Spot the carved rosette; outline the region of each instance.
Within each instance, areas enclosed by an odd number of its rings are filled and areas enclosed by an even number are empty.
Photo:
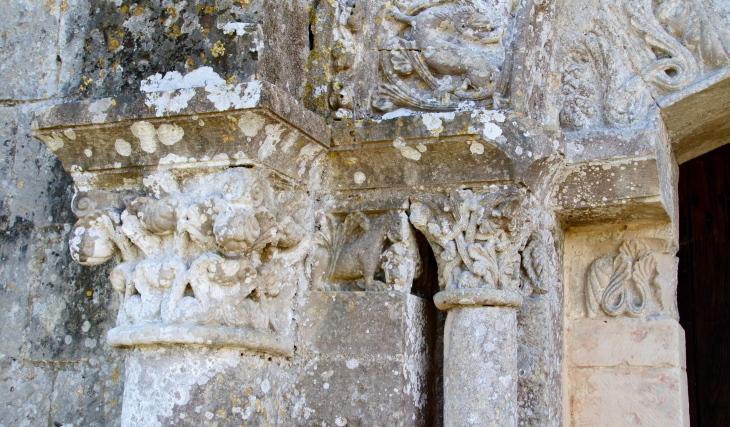
[[[398,106],[429,111],[446,111],[455,110],[465,103],[474,106],[496,105],[506,103],[505,95],[508,77],[503,71],[506,53],[505,45],[511,29],[512,15],[515,2],[508,0],[496,0],[488,2],[429,0],[410,1],[387,3],[383,10],[383,33],[380,49],[380,64],[384,80],[380,85],[373,101],[373,108],[382,111],[389,111]]]
[[[471,190],[455,190],[448,197],[428,196],[412,196],[410,219],[412,224],[425,235],[434,251],[438,266],[441,291],[434,297],[437,307],[443,310],[456,306],[478,306],[489,305],[519,307],[523,301],[520,289],[520,273],[521,257],[519,251],[522,247],[524,218],[521,193],[516,187],[509,186],[482,195]],[[530,270],[533,275],[536,270],[531,265]]]
[[[110,208],[92,210],[81,217],[73,230],[70,245],[73,258],[83,265],[98,265],[119,254],[122,262],[113,269],[110,279],[112,286],[123,296],[116,327],[108,335],[109,344],[120,346],[155,344],[188,344],[243,347],[287,355],[293,352],[293,344],[289,337],[293,296],[303,278],[303,263],[309,244],[297,196],[275,194],[265,179],[252,169],[234,168],[223,172],[195,179],[181,187],[165,173],[145,179],[159,195],[136,198],[128,202],[122,211]],[[87,206],[94,202],[78,203]]]

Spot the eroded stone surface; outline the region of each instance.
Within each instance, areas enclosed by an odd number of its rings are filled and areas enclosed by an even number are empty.
[[[723,79],[730,65],[728,1],[514,1],[380,2],[370,0],[149,2],[64,0],[0,5],[0,101],[0,189],[0,307],[3,311],[0,350],[4,401],[2,425],[292,425],[423,425],[438,417],[430,406],[446,400],[447,425],[468,425],[483,416],[502,425],[686,425],[682,332],[676,322],[676,164],[724,141]],[[438,364],[434,304],[408,295],[421,262],[426,270],[415,291],[429,298],[442,286],[434,301],[469,328],[447,328],[446,371],[482,372],[448,384],[442,397],[431,369]],[[232,202],[223,178],[231,167],[258,171],[276,200],[262,210],[255,190]],[[105,336],[121,300],[120,330],[108,337],[113,344],[142,347],[130,351],[126,374]],[[301,252],[292,264],[275,257],[299,243]],[[499,357],[472,357],[494,340]],[[244,280],[253,270],[264,279],[254,291]],[[414,241],[426,237],[435,253],[414,250]],[[481,202],[508,188],[514,199]],[[77,260],[97,267],[71,266],[69,248]],[[317,218],[333,218],[329,232]],[[348,288],[373,292],[320,292]]]

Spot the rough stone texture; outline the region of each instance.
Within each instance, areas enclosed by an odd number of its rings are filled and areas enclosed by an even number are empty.
[[[726,93],[730,60],[730,2],[565,0],[401,2],[362,0],[143,0],[41,0],[0,3],[0,266],[0,402],[0,425],[301,425],[441,425],[437,407],[446,396],[447,407],[491,401],[477,410],[510,419],[501,425],[687,425],[682,332],[676,322],[676,164],[723,143],[727,110]],[[486,381],[465,395],[439,389],[439,326],[432,302],[397,293],[311,293],[304,280],[293,297],[290,359],[242,351],[172,346],[129,350],[126,375],[120,354],[106,343],[120,300],[107,281],[116,260],[90,269],[70,262],[68,235],[86,196],[120,212],[146,186],[145,179],[158,172],[183,180],[224,171],[231,166],[265,170],[274,187],[294,187],[309,199],[304,227],[314,236],[316,214],[412,214],[411,200],[455,196],[451,203],[476,219],[461,231],[475,246],[469,268],[486,277],[492,264],[525,294],[521,310],[466,308],[455,310],[510,310],[508,335],[483,319],[467,332],[496,339],[507,354],[469,365],[456,344],[481,351],[483,342],[448,333],[447,368],[509,370],[510,384]],[[460,195],[512,187],[559,226],[533,216],[508,251],[495,238],[514,217],[500,205],[484,210],[458,200]],[[445,245],[421,257],[442,262],[455,253],[438,214],[420,230]],[[533,229],[557,242],[555,256],[543,257]],[[482,385],[509,388],[496,407]],[[423,297],[432,299],[439,281],[431,271],[428,290],[413,288]],[[198,330],[181,340],[159,340],[163,343],[205,341]],[[452,426],[471,423],[451,417]]]
[[[458,307],[449,310],[446,322],[444,344],[445,349],[444,376],[444,424],[450,426],[471,426],[494,425],[513,427],[517,426],[517,336],[517,322],[516,309],[509,307]],[[467,400],[460,396],[471,396]]]
[[[301,413],[300,394],[292,388],[299,368],[285,360],[228,349],[216,350],[209,349],[172,347],[135,350],[127,355],[124,397],[125,403],[121,418],[123,426],[151,427],[168,425],[193,426],[291,425]],[[297,416],[290,416],[289,406],[300,412]]]
[[[258,79],[273,83],[300,98],[304,83],[304,68],[309,45],[307,27],[309,19],[306,2],[228,1],[201,0],[182,3],[167,1],[138,2],[130,1],[111,2],[103,1],[92,1],[84,51],[83,79],[80,88],[84,96],[96,98],[137,93],[144,79],[155,79],[172,72],[185,74],[201,67],[211,67],[231,84],[243,83]]]
[[[728,143],[730,106],[727,95],[730,90],[730,69],[706,78],[676,94],[670,99],[665,99],[662,105],[662,115],[672,142],[672,146],[678,165],[718,147]]]
[[[596,319],[588,319],[571,322],[566,332],[566,354],[569,358],[567,365],[573,367],[610,366],[671,366],[685,369],[685,350],[684,331],[676,321],[668,319],[660,319],[647,321],[623,318],[608,322]]]
[[[301,350],[305,361],[296,385],[305,398],[305,419],[299,420],[300,425],[320,425],[389,426],[421,426],[434,419],[436,414],[430,413],[437,398],[434,390],[437,373],[433,364],[436,326],[434,309],[428,310],[427,301],[415,296],[396,293],[344,292],[309,292],[301,316],[300,330]]]
[[[0,11],[4,18],[0,32],[0,98],[4,103],[0,108],[0,304],[2,327],[0,331],[0,426],[56,426],[60,425],[111,426],[119,425],[121,417],[124,366],[121,355],[108,347],[105,341],[106,332],[113,323],[118,302],[108,286],[106,268],[80,267],[71,260],[68,248],[68,233],[76,219],[70,208],[73,191],[71,178],[51,151],[31,135],[31,123],[36,112],[54,102],[33,102],[39,98],[57,98],[71,94],[76,87],[82,53],[78,38],[83,42],[85,11],[85,2],[38,2],[2,3]]]

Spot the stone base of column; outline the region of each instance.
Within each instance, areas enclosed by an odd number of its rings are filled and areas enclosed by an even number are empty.
[[[517,425],[517,336],[517,311],[515,307],[475,306],[452,307],[448,312],[445,329],[444,380],[444,426],[449,427],[488,426],[513,427]]]

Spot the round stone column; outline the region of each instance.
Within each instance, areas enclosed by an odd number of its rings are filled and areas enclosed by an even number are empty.
[[[458,289],[438,293],[434,298],[437,308],[447,311],[444,341],[444,427],[486,426],[517,427],[517,308],[522,304],[522,298],[518,293],[506,290],[482,289]]]

